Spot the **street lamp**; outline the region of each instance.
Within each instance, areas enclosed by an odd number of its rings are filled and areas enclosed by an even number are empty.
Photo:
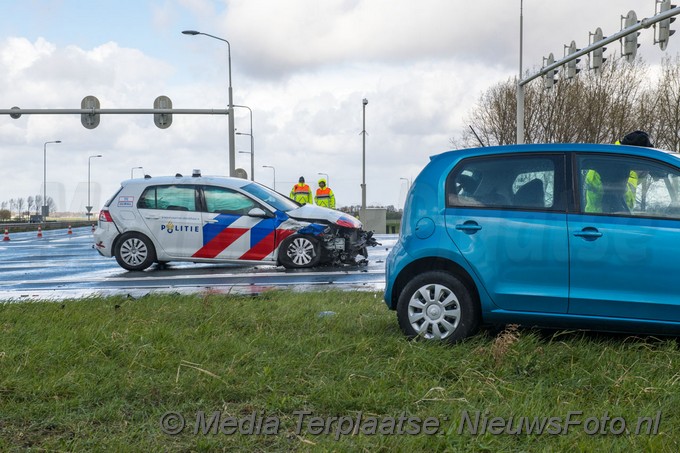
[[[319,172],[318,175],[322,175],[325,176],[326,182],[326,186],[329,187],[330,187],[329,181],[329,177],[328,174]]]
[[[141,169],[144,177],[144,170],[142,166],[138,166],[136,167],[132,167],[131,170],[131,174],[130,179],[133,179],[133,171],[136,169]]]
[[[238,151],[239,154],[250,154],[251,156],[251,181],[255,181],[254,180],[252,176],[254,170],[253,167],[253,163],[252,154],[254,154],[250,151]],[[235,134],[240,135],[238,132]],[[241,134],[244,135],[249,135],[247,134]]]
[[[400,177],[400,180],[402,180],[406,181],[407,185],[407,191],[410,187],[410,181],[409,179],[404,177]]]
[[[275,168],[274,166],[264,165],[261,167],[266,168],[271,168],[273,171],[273,190],[276,191],[276,173]]]
[[[254,142],[253,127],[252,110],[250,107],[242,105],[234,105],[234,107],[245,108],[249,110],[250,116],[250,134],[244,133],[235,132],[236,135],[250,135],[251,145],[250,147],[251,151],[251,181],[254,181]]]
[[[61,140],[57,140],[53,141],[48,141],[44,143],[44,171],[43,190],[44,188],[43,194],[43,198],[42,217],[44,222],[49,213],[49,205],[47,204],[46,185],[46,145],[52,143],[61,143]]]
[[[228,72],[229,82],[228,91],[229,103],[228,108],[229,146],[229,176],[235,177],[235,146],[234,111],[232,85],[231,68],[231,60],[230,43],[225,39],[209,34],[193,30],[185,30],[181,32],[186,35],[204,35],[227,43],[228,49]]]
[[[362,202],[360,216],[363,222],[365,218],[366,208],[366,188],[365,175],[366,171],[365,164],[366,133],[365,120],[365,115],[366,105],[368,104],[368,100],[365,97],[362,102],[363,106],[363,129],[361,133],[363,141],[362,162],[362,182],[361,186],[362,192]]]
[[[91,159],[94,158],[99,158],[104,157],[100,154],[98,155],[92,155],[88,157],[88,184],[87,186],[88,200],[86,208],[87,210],[87,220],[90,221],[91,212],[92,206],[90,200],[90,179],[91,163]]]

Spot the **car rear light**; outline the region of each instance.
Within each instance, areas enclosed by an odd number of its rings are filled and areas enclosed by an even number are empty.
[[[113,222],[113,220],[108,210],[102,210],[101,212],[100,210],[99,221],[102,222]]]

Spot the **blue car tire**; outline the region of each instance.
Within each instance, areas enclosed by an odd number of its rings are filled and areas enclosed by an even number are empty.
[[[455,343],[473,334],[477,331],[480,321],[480,312],[478,303],[473,299],[467,287],[456,276],[444,271],[429,271],[419,275],[409,282],[399,296],[397,307],[397,315],[400,327],[404,334],[409,338],[420,338],[451,343]]]

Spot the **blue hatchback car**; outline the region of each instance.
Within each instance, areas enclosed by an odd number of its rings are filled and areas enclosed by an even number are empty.
[[[407,337],[456,342],[474,333],[481,324],[504,324],[660,334],[680,334],[680,155],[656,149],[616,145],[576,144],[542,144],[463,149],[433,156],[411,187],[406,201],[400,239],[387,258],[385,300],[389,308],[396,311],[399,325]]]

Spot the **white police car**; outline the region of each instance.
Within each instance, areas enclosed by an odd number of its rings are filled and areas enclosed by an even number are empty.
[[[260,184],[243,179],[220,177],[202,177],[197,169],[190,178],[178,174],[173,177],[148,177],[123,181],[120,189],[105,205],[100,213],[98,225],[94,232],[95,248],[102,256],[114,256],[121,267],[128,270],[144,270],[152,264],[174,261],[209,262],[226,262],[250,264],[279,264],[289,268],[304,268],[324,264],[355,264],[368,256],[366,247],[376,244],[371,232],[363,232],[361,221],[343,212],[312,205],[301,205]]]

